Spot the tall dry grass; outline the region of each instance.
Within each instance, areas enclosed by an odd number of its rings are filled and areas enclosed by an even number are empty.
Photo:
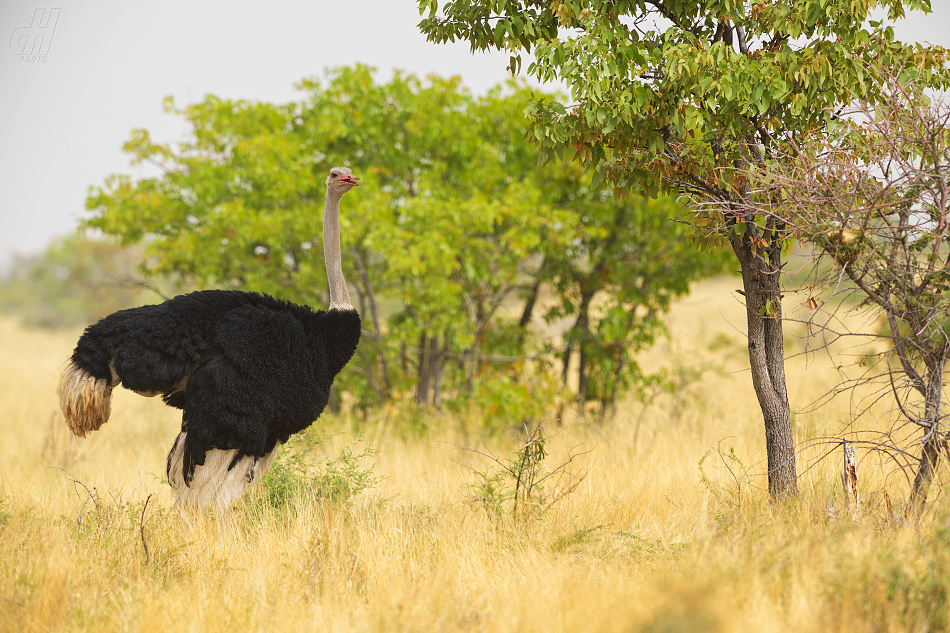
[[[358,438],[376,448],[375,471],[384,481],[350,502],[309,502],[278,510],[254,502],[254,491],[235,507],[230,525],[220,529],[210,522],[187,527],[171,507],[171,496],[162,480],[165,454],[180,425],[177,414],[157,401],[118,391],[110,423],[87,440],[70,437],[57,412],[57,375],[79,332],[55,334],[24,330],[8,319],[0,322],[0,631],[618,631],[916,631],[948,629],[947,595],[950,579],[946,516],[938,499],[921,522],[890,526],[883,492],[896,503],[906,492],[906,483],[883,458],[864,452],[859,465],[864,506],[857,519],[845,512],[839,480],[840,455],[807,440],[837,433],[852,411],[847,401],[796,414],[803,475],[799,501],[777,507],[767,501],[761,421],[744,367],[743,308],[728,292],[736,282],[721,280],[700,285],[670,316],[672,339],[641,360],[647,367],[667,367],[679,387],[649,404],[626,402],[616,420],[604,425],[568,418],[551,427],[548,462],[556,466],[575,446],[587,451],[587,476],[574,492],[549,508],[517,520],[487,512],[473,500],[478,482],[460,445],[505,455],[517,447],[512,439],[477,436],[469,422],[447,417],[435,420],[423,437],[402,434],[383,413],[366,423],[328,416],[320,423],[342,431],[325,450],[332,452]],[[788,363],[791,402],[799,410],[829,388],[844,370],[825,359],[799,356]],[[874,425],[882,407],[861,424]],[[801,342],[790,336],[789,349],[801,349]]]

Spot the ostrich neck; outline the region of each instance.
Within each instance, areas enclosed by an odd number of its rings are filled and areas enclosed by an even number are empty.
[[[345,310],[353,310],[342,271],[340,234],[339,223],[339,210],[340,196],[327,195],[324,218],[324,252],[329,284],[330,302],[330,309]]]

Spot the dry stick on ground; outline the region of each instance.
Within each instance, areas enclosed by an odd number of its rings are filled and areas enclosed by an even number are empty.
[[[860,498],[859,500],[858,481],[856,469],[855,447],[846,440],[842,441],[843,463],[843,472],[841,476],[842,482],[847,504],[853,518],[858,517]]]

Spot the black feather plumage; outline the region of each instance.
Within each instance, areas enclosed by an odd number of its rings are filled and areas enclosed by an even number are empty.
[[[332,381],[354,354],[360,337],[361,321],[355,309],[319,311],[261,294],[236,291],[208,290],[179,296],[160,304],[119,311],[88,327],[74,350],[72,362],[98,380],[113,381],[112,369],[125,388],[148,395],[162,394],[165,403],[183,410],[182,429],[186,431],[183,467],[185,482],[189,481],[195,466],[202,465],[209,449],[237,449],[243,454],[260,458],[316,420],[327,404]]]

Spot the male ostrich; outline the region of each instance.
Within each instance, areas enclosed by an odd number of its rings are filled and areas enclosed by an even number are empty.
[[[183,410],[182,428],[167,457],[167,476],[180,508],[225,510],[240,495],[246,484],[258,480],[271,465],[278,445],[316,420],[326,406],[332,381],[354,354],[361,334],[361,320],[350,302],[342,272],[339,221],[339,199],[359,182],[348,168],[332,168],[326,182],[328,188],[324,216],[324,249],[330,292],[330,308],[323,312],[261,294],[236,291],[210,290],[181,295],[163,303],[119,311],[88,327],[77,343],[59,388],[61,406],[69,429],[82,438],[109,420],[112,390],[120,384],[142,396],[161,395],[166,404]]]

